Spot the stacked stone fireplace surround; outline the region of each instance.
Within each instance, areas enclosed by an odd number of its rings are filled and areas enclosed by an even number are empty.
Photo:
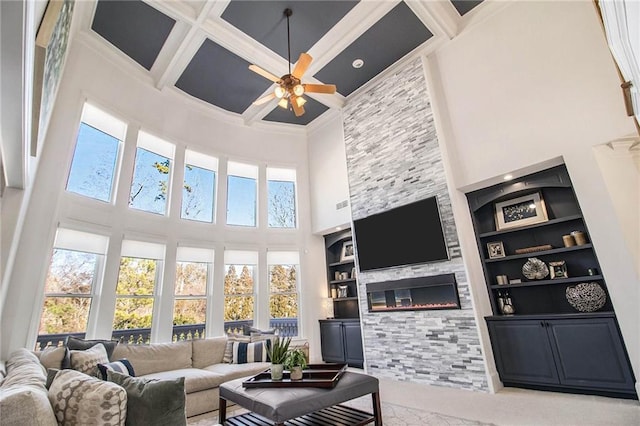
[[[363,333],[366,368],[377,376],[432,385],[448,386],[473,390],[487,391],[488,387],[483,358],[466,275],[454,220],[428,92],[421,59],[417,58],[371,87],[347,105],[343,113],[344,129],[352,218],[356,220],[403,205],[433,196],[437,197],[450,258],[449,261],[361,272],[358,276],[360,310]],[[449,273],[455,273],[462,309],[400,312],[368,312],[366,286],[371,283]]]

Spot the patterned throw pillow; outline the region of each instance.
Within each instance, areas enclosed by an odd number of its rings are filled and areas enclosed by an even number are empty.
[[[128,401],[127,418],[126,424],[132,426],[144,426],[148,425],[159,426],[186,426],[186,398],[184,384],[185,378],[181,377],[177,379],[166,380],[139,378],[132,377],[121,374],[115,371],[107,370],[107,380],[121,386],[126,392]]]
[[[125,390],[116,384],[100,380],[73,370],[59,370],[55,376],[48,392],[48,397],[59,425],[100,425],[125,426],[127,411],[127,395]]]
[[[267,362],[267,352],[264,340],[259,342],[250,343],[238,342],[233,342],[232,357],[232,364],[240,364],[256,362]]]
[[[122,359],[120,360],[104,364],[101,363],[97,365],[101,373],[103,380],[107,380],[107,370],[115,371],[120,373],[126,375],[134,377],[135,373],[133,367],[130,362],[126,359]]]
[[[232,363],[233,359],[233,342],[244,342],[248,343],[252,341],[250,336],[246,336],[242,334],[229,333],[227,334],[228,340],[226,345],[225,352],[223,358],[223,363]]]
[[[100,372],[98,368],[98,364],[105,364],[109,362],[106,350],[102,344],[96,344],[96,345],[86,350],[70,350],[70,360],[71,368],[73,369],[94,377],[101,378]]]

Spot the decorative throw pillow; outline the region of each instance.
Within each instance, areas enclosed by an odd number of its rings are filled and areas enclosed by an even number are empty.
[[[250,343],[238,342],[233,342],[232,363],[235,364],[240,364],[256,362],[267,362],[267,352],[264,340],[259,342]]]
[[[96,344],[96,345],[86,350],[70,350],[70,360],[71,368],[91,376],[99,378],[101,377],[98,367],[98,364],[105,364],[109,362],[106,350],[102,344]]]
[[[107,340],[87,340],[68,336],[64,345],[71,350],[86,350],[100,343],[104,345],[108,357],[111,361],[111,357],[119,341]]]
[[[127,414],[127,395],[125,390],[116,384],[94,378],[73,370],[60,370],[56,374],[48,391],[48,397],[59,425],[101,425],[124,426]]]
[[[133,367],[130,362],[126,359],[122,359],[120,360],[104,364],[98,364],[98,369],[100,370],[103,380],[107,380],[107,370],[115,371],[125,375],[131,376],[135,376],[135,373]]]
[[[149,425],[160,426],[186,426],[186,421],[184,377],[168,380],[138,378],[127,376],[111,370],[107,370],[107,380],[123,387],[126,391],[128,402],[126,426],[145,426]]]
[[[223,358],[223,363],[232,363],[233,353],[233,342],[244,342],[248,343],[252,341],[250,336],[246,336],[242,334],[228,333],[227,336],[228,339]]]
[[[278,330],[274,328],[275,329],[265,330],[261,330],[248,325],[243,325],[243,331],[244,335],[250,335],[254,334],[252,333],[277,335],[278,334]]]

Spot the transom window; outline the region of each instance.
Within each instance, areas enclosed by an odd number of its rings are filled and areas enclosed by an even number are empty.
[[[186,150],[185,157],[185,168],[181,214],[181,218],[191,220],[214,223],[216,178],[218,167],[218,159],[202,154],[190,150]]]
[[[144,132],[139,132],[134,171],[128,205],[132,208],[162,215],[166,213],[170,190],[171,170],[174,156],[175,146],[163,140]]]
[[[257,226],[257,189],[258,167],[256,166],[233,162],[229,161],[228,166],[227,189],[227,225],[249,226],[253,227]]]
[[[67,181],[66,190],[80,195],[102,201],[109,202],[113,199],[113,190],[119,153],[126,133],[126,124],[91,105],[85,103],[75,146],[74,154]]]
[[[297,223],[296,196],[296,171],[292,169],[271,168],[267,168],[268,213],[268,226],[272,228],[295,228]]]
[[[93,297],[101,279],[108,238],[103,236],[68,229],[58,228],[52,255],[45,283],[45,298],[39,328],[39,335],[71,333],[82,333],[86,332]]]

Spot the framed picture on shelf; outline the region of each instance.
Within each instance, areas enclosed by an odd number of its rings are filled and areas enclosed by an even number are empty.
[[[490,259],[493,259],[502,258],[506,256],[503,244],[501,241],[497,241],[499,242],[491,242],[487,243],[488,255]]]
[[[349,260],[353,260],[355,258],[355,254],[353,242],[354,241],[351,240],[344,242],[343,245],[341,252],[340,260],[341,262]]]
[[[551,279],[559,279],[568,278],[566,263],[565,261],[558,261],[554,262],[549,262],[550,276]]]
[[[501,230],[519,227],[548,221],[547,213],[543,199],[540,192],[536,192],[531,194],[500,202],[495,202],[495,215],[496,229]]]

